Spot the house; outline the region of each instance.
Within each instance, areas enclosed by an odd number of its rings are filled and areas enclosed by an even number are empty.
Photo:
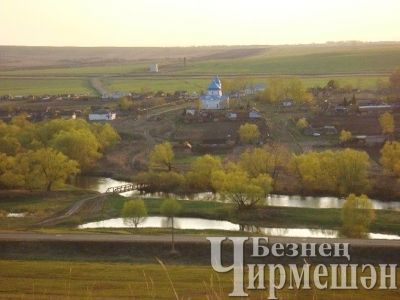
[[[113,91],[112,93],[108,94],[103,94],[102,97],[103,100],[109,100],[107,99],[117,100],[121,98],[126,96],[130,96],[130,94],[125,92],[117,91]]]
[[[218,76],[215,76],[209,85],[206,94],[200,97],[200,105],[201,109],[208,110],[217,110],[229,108],[229,96],[225,95],[222,94],[222,85],[220,80]]]
[[[237,113],[233,112],[229,112],[227,115],[227,118],[230,120],[236,120],[238,117]]]
[[[356,143],[363,146],[367,146],[371,147],[376,146],[381,146],[385,143],[386,139],[387,138],[383,135],[369,135],[371,136],[365,135],[356,135],[353,139]]]
[[[254,108],[252,108],[249,112],[249,116],[247,116],[251,119],[258,119],[262,118],[262,116],[258,110]]]
[[[260,92],[262,92],[266,89],[266,85],[262,83],[258,83],[256,84],[250,85],[245,88],[244,93],[246,95],[254,95]]]
[[[293,106],[294,105],[294,101],[290,99],[286,99],[282,101],[281,102],[282,107],[287,108],[289,108]]]
[[[150,65],[149,66],[149,72],[156,73],[160,72],[159,71],[158,64],[152,64]]]
[[[116,113],[109,110],[103,109],[99,110],[97,110],[90,113],[88,117],[90,121],[104,121],[115,120],[116,118]]]
[[[366,105],[358,106],[358,111],[362,114],[370,115],[383,113],[386,112],[391,112],[392,110],[392,109],[391,105],[385,104],[376,104],[374,105]]]
[[[195,116],[196,114],[196,109],[194,108],[187,108],[185,111],[185,115],[190,116]]]
[[[337,135],[338,133],[338,132],[335,126],[324,126],[322,129],[323,134],[328,135]]]

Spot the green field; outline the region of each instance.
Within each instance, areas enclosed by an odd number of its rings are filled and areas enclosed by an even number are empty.
[[[91,76],[139,73],[147,72],[149,62],[159,62],[161,73],[174,74],[254,74],[258,73],[275,75],[282,74],[314,75],[337,74],[355,74],[362,73],[367,74],[382,73],[391,73],[400,63],[400,44],[389,45],[381,44],[370,44],[335,46],[327,45],[276,46],[254,47],[258,51],[246,52],[239,49],[233,54],[231,48],[221,49],[217,56],[211,52],[207,55],[207,51],[201,56],[189,60],[185,68],[182,63],[182,58],[168,59],[167,54],[146,61],[140,60],[123,63],[107,63],[90,66],[75,67],[48,67],[24,69],[6,70],[1,71],[0,75],[22,75],[26,76],[45,75],[62,75]],[[60,57],[59,64],[63,62]]]
[[[12,79],[0,79],[0,95],[11,95],[16,96],[20,95],[69,94],[84,94],[95,95],[96,93],[89,83],[89,79],[26,79],[14,78]],[[104,87],[109,91],[139,92],[146,91],[162,91],[171,93],[178,90],[185,90],[191,92],[199,92],[206,89],[210,79],[177,79],[173,78],[161,79],[144,78],[142,79],[114,77],[116,78],[103,79]],[[364,89],[372,89],[376,88],[377,80],[387,81],[388,76],[336,76],[332,78],[339,82],[342,87],[349,84],[355,87]],[[306,87],[325,86],[331,77],[317,77],[303,77],[302,80]],[[255,83],[262,83],[267,82],[268,77],[251,77]]]
[[[121,78],[116,79],[110,79],[106,80],[104,85],[107,90],[114,91],[126,91],[124,92],[134,91],[138,92],[145,91],[156,91],[173,92],[179,90],[194,91],[198,91],[205,90],[210,80],[208,79],[153,79],[149,78],[145,79]]]
[[[223,59],[194,62],[187,68],[178,71],[182,73],[208,73],[231,74],[239,73],[248,74],[260,73],[273,74],[295,74],[299,75],[306,74],[312,75],[319,74],[366,73],[392,72],[396,67],[400,65],[400,48],[396,49],[387,49],[383,48],[378,50],[364,50],[340,51],[328,53],[323,53],[300,55],[295,55],[279,57],[258,56],[239,59]]]
[[[90,85],[88,79],[24,79],[15,78],[11,79],[0,79],[0,95],[11,95],[15,96],[22,95],[41,95],[48,94],[52,95],[63,94],[90,94],[94,96],[95,92]]]
[[[146,72],[148,69],[148,64],[138,63],[129,63],[125,64],[121,64],[105,65],[82,67],[73,67],[51,68],[24,69],[20,69],[8,71],[1,71],[0,75],[21,76],[48,76],[53,75],[60,76],[65,75],[72,76],[70,75],[81,76],[111,74],[111,75],[118,74],[124,74],[138,72]]]
[[[124,298],[129,299],[228,299],[228,295],[232,290],[232,272],[222,274],[214,272],[210,266],[142,264],[95,262],[37,261],[0,260],[0,297],[4,299],[98,299]],[[399,299],[399,290],[374,290],[340,291],[319,290],[315,289],[298,291],[285,288],[277,293],[278,299],[351,299],[355,300],[376,299]],[[249,291],[250,299],[267,299],[266,291]],[[269,274],[264,274],[267,281]]]
[[[203,91],[206,89],[210,79],[153,79],[116,78],[114,79],[105,80],[105,88],[111,91],[123,91],[127,92],[134,91],[138,92],[145,91],[156,91],[160,90],[166,92],[173,92],[177,90],[185,90],[191,92],[196,92]],[[319,86],[323,88],[331,78],[337,80],[341,86],[350,85],[356,88],[367,89],[375,89],[377,85],[377,80],[388,81],[388,76],[345,76],[321,77],[315,76],[317,77],[305,77],[301,78],[305,86],[308,88]],[[268,77],[249,77],[256,83],[264,83],[268,81]],[[224,79],[223,74],[220,78]]]
[[[106,61],[102,62],[99,56],[99,62],[90,66],[61,66],[67,63],[62,59],[67,54],[60,52],[55,66],[32,67],[28,68],[16,67],[12,70],[0,69],[0,75],[6,79],[0,79],[0,95],[9,94],[13,95],[75,93],[83,93],[96,94],[90,83],[90,78],[100,78],[106,90],[110,91],[134,91],[139,92],[144,90],[172,92],[177,90],[198,91],[204,90],[207,86],[209,76],[219,74],[223,79],[233,75],[240,75],[251,78],[256,82],[265,82],[269,76],[284,75],[296,75],[302,77],[307,87],[322,86],[331,78],[336,78],[343,85],[350,84],[355,87],[364,88],[375,88],[377,79],[387,80],[387,75],[400,65],[400,44],[387,45],[383,44],[363,44],[342,46],[322,45],[279,46],[254,46],[254,51],[250,51],[228,47],[221,48],[217,54],[213,49],[203,49],[203,55],[189,59],[185,68],[182,63],[182,57],[169,58],[167,48],[164,56],[161,51],[158,58],[131,60],[126,59],[126,63]],[[148,66],[152,61],[159,64],[160,73],[156,75],[148,73]],[[61,49],[47,50],[56,56]],[[198,51],[195,49],[184,49],[188,51]],[[200,79],[198,75],[204,75]],[[22,54],[21,60],[25,59]],[[75,61],[72,56],[70,60]]]

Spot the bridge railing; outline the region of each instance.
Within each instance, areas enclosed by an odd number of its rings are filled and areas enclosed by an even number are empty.
[[[139,190],[145,186],[140,184],[135,184],[131,183],[133,184],[128,184],[112,187],[107,188],[106,192],[104,193],[122,193],[132,191]]]

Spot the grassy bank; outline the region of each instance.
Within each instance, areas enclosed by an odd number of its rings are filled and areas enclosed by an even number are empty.
[[[59,299],[84,298],[90,299],[97,298],[161,299],[228,299],[228,295],[232,290],[232,273],[219,274],[213,271],[210,266],[201,266],[146,264],[114,263],[97,263],[50,261],[26,261],[0,260],[0,298]],[[398,290],[357,290],[357,294],[352,291],[323,291],[314,289],[299,291],[285,288],[277,293],[279,299],[398,299],[400,295]],[[265,292],[253,291],[249,294],[251,299],[263,299],[267,297]],[[268,274],[265,274],[265,279],[268,280]]]
[[[248,224],[263,227],[283,227],[300,228],[305,227],[309,228],[336,229],[340,229],[341,225],[341,209],[324,209],[262,206],[257,208],[238,213],[234,209],[230,203],[226,203],[211,201],[203,201],[181,200],[182,209],[178,215],[182,217],[193,217],[231,221],[237,223]],[[377,232],[395,234],[400,234],[400,212],[389,210],[376,210],[376,220],[371,227],[371,232]],[[119,217],[124,203],[128,199],[120,196],[112,196],[106,203],[101,218]],[[160,208],[162,199],[146,199],[145,202],[149,215],[161,215]]]
[[[86,222],[118,217],[121,217],[121,212],[124,202],[130,199],[117,195],[110,195],[103,199],[95,199],[87,204],[77,213],[57,224],[45,225],[37,225],[40,221],[56,214],[60,214],[77,201],[91,197],[97,193],[78,190],[76,191],[62,191],[49,193],[39,192],[16,192],[0,193],[0,230],[32,230],[56,228],[60,231],[71,230],[78,225]],[[252,225],[262,227],[295,228],[336,229],[341,229],[341,209],[322,209],[306,208],[262,206],[249,210],[243,211],[238,213],[230,203],[207,201],[181,200],[182,208],[178,216],[232,221],[235,223]],[[371,227],[370,232],[394,234],[400,234],[400,212],[391,210],[376,210],[376,219]],[[163,199],[144,199],[149,215],[161,216],[160,207]],[[162,234],[167,232],[163,229],[141,229],[134,233],[141,234]],[[9,218],[5,216],[10,212],[27,214],[24,218]],[[211,233],[207,231],[203,232],[191,230],[183,230],[182,233],[198,234]],[[114,232],[125,233],[130,233],[130,231],[122,230],[114,230]],[[100,210],[98,201],[102,201]],[[104,228],[96,231],[104,232]]]
[[[96,195],[96,193],[91,191],[77,190],[70,190],[50,192],[34,191],[24,191],[0,191],[0,229],[27,229],[31,228],[41,220],[63,211],[74,203],[82,199]],[[11,218],[7,217],[7,213],[24,213],[26,217],[20,218]]]

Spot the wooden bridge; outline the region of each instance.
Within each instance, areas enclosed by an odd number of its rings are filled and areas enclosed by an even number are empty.
[[[108,188],[105,193],[122,193],[132,191],[138,190],[136,191],[141,191],[147,186],[142,184],[137,184],[129,183],[131,184],[127,184]]]

